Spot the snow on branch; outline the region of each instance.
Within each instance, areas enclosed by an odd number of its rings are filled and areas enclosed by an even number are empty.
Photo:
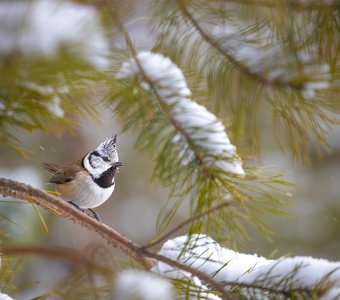
[[[318,259],[311,257],[295,256],[297,257],[284,257],[274,260],[267,259],[256,255],[251,255],[239,253],[222,247],[215,241],[211,238],[200,233],[199,235],[183,236],[167,241],[162,247],[159,254],[192,267],[210,276],[217,282],[224,283],[227,290],[234,288],[237,286],[241,288],[241,294],[246,297],[250,297],[253,299],[269,299],[272,295],[285,296],[294,294],[309,295],[318,292],[321,300],[336,299],[340,296],[340,262],[331,262],[324,259]],[[200,281],[189,274],[174,268],[162,262],[158,262],[154,269],[158,273],[171,278],[189,278],[194,283],[199,286],[203,286]]]
[[[13,298],[12,298],[6,294],[0,292],[0,300],[13,300]]]
[[[269,28],[263,26],[255,31],[249,30],[250,25],[244,24],[236,25],[230,22],[229,24],[217,25],[212,28],[210,35],[221,48],[227,56],[231,57],[234,62],[243,66],[252,76],[260,78],[266,83],[274,85],[292,87],[290,88],[301,90],[303,95],[307,98],[313,98],[318,90],[327,89],[330,85],[330,72],[328,63],[318,63],[317,50],[312,47],[308,52],[304,49],[295,50],[297,53],[289,53],[287,48],[288,47],[277,41],[273,43],[269,42],[274,35]]]
[[[54,88],[52,86],[48,85],[43,86],[33,82],[25,81],[20,84],[24,87],[39,94],[42,98],[45,98],[49,100],[45,105],[48,111],[52,114],[56,116],[56,117],[63,118],[65,113],[61,106],[61,99],[60,95],[63,94],[68,94],[69,90],[68,86],[65,85],[60,87]]]
[[[48,0],[36,0],[32,1],[4,1],[0,2],[0,55],[10,57],[14,54],[19,54],[25,57],[50,58],[57,55],[62,50],[67,50],[69,53],[82,58],[83,60],[96,67],[101,68],[107,67],[109,63],[105,57],[109,51],[109,45],[107,40],[100,25],[99,17],[95,8],[90,6],[73,3],[68,1]]]
[[[265,86],[287,88],[300,92],[307,98],[313,98],[318,90],[322,90],[330,86],[331,77],[329,65],[325,61],[321,61],[317,44],[307,44],[298,45],[297,42],[302,38],[298,36],[294,36],[294,46],[287,43],[287,36],[282,37],[271,30],[272,26],[264,21],[253,23],[246,22],[235,18],[223,18],[224,21],[211,26],[210,18],[219,19],[223,13],[219,14],[211,4],[211,8],[212,15],[206,13],[209,9],[201,11],[193,6],[189,6],[184,0],[177,0],[180,13],[187,20],[190,27],[185,30],[191,32],[194,28],[194,32],[191,36],[196,33],[199,37],[195,38],[203,41],[214,49],[235,68],[244,74]],[[301,23],[301,27],[306,27],[306,24]],[[202,55],[207,51],[202,50]],[[180,18],[175,22],[181,22]],[[185,27],[185,23],[181,26]]]
[[[226,173],[230,173],[240,175],[244,174],[241,161],[236,152],[236,147],[232,145],[226,133],[225,126],[219,121],[215,115],[210,112],[203,106],[189,99],[191,92],[187,85],[182,71],[168,58],[160,54],[148,52],[140,52],[135,59],[131,59],[123,64],[120,70],[116,75],[117,79],[131,78],[137,76],[140,80],[141,87],[146,90],[153,89],[162,103],[169,109],[172,123],[178,129],[178,133],[173,139],[173,143],[180,143],[181,147],[179,155],[183,164],[188,164],[193,161],[199,161],[199,163]]]

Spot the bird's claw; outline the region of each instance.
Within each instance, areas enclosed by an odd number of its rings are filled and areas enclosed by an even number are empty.
[[[102,223],[102,221],[98,213],[97,213],[93,210],[90,208],[87,209],[92,213],[94,217],[98,222]]]

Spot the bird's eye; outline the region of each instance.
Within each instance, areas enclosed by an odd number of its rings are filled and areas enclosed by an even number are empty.
[[[104,162],[108,162],[109,160],[109,158],[108,157],[104,157],[102,158]]]

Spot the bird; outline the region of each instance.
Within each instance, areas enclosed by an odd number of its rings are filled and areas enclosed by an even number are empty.
[[[93,209],[103,204],[111,195],[115,188],[115,176],[119,169],[123,164],[118,161],[118,154],[116,146],[117,135],[115,134],[103,142],[95,149],[87,153],[79,160],[67,166],[60,166],[50,163],[43,163],[43,168],[54,175],[47,181],[56,185],[56,190],[60,193],[62,198],[83,212],[88,209],[99,222],[101,222],[101,218]]]

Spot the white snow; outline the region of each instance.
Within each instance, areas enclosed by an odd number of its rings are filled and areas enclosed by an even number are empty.
[[[116,283],[115,295],[114,299],[119,300],[161,300],[170,300],[174,299],[173,295],[172,286],[169,281],[161,277],[156,275],[149,272],[138,271],[134,270],[126,270],[118,274],[118,277]]]
[[[303,82],[307,82],[302,89],[302,95],[307,98],[313,98],[318,90],[327,89],[330,85],[330,80],[329,65],[326,63],[318,62],[317,54],[302,49],[296,54],[300,61],[296,62],[296,57],[288,54],[284,46],[277,41],[275,44],[268,42],[274,34],[267,28],[259,29],[254,33],[243,34],[235,25],[230,22],[230,24],[218,25],[214,26],[211,31],[211,35],[225,50],[230,55],[237,61],[246,66],[252,74],[266,78],[272,81],[291,82],[300,82],[303,78]]]
[[[41,57],[50,58],[58,54],[60,50],[66,50],[73,55],[81,58],[96,67],[101,68],[107,67],[109,63],[106,57],[109,50],[109,45],[100,25],[98,13],[94,7],[74,3],[69,1],[47,0],[37,0],[33,1],[0,1],[0,55],[10,55],[13,53],[19,53],[24,56],[28,57]]]
[[[317,287],[326,277],[328,282],[334,284],[330,290],[324,295],[320,299],[326,300],[335,299],[334,296],[340,297],[340,262],[331,262],[324,259],[319,259],[311,257],[295,256],[297,257],[284,257],[274,260],[267,259],[263,257],[235,252],[235,251],[222,247],[210,237],[200,234],[201,235],[182,236],[166,242],[162,247],[159,253],[160,254],[195,268],[212,277],[216,282],[236,282],[248,284],[257,284],[266,287],[275,287],[279,289],[287,289],[288,287],[292,289]],[[178,278],[189,277],[188,273],[184,273],[161,262],[158,262],[154,270],[160,274],[174,278]],[[258,293],[258,299],[265,299],[263,293]],[[286,280],[290,277],[291,280],[285,285]],[[247,290],[242,293],[247,297]],[[229,288],[227,284],[225,288]]]
[[[160,54],[148,52],[140,52],[137,58],[139,62],[142,66],[143,70],[149,78],[157,82],[157,86],[160,92],[166,97],[169,93],[170,95],[174,94],[178,96],[186,97],[191,95],[191,91],[187,86],[184,76],[181,70],[169,59]],[[133,76],[140,73],[139,67],[135,61],[132,58],[129,62],[124,62],[116,77],[117,79],[121,79]]]
[[[64,112],[62,108],[60,106],[60,102],[61,100],[59,96],[55,95],[52,98],[52,100],[50,102],[46,103],[46,106],[50,112],[54,114],[56,116],[60,118],[64,117]]]
[[[13,298],[12,298],[6,294],[0,292],[0,300],[13,300]]]
[[[32,82],[31,82],[26,81],[22,83],[23,86],[32,90],[38,93],[43,96],[43,97],[48,99],[48,101],[44,100],[45,101],[45,105],[48,110],[57,117],[61,118],[64,117],[64,111],[61,107],[61,99],[59,95],[61,94],[65,94],[69,93],[69,88],[66,86],[62,86],[57,88],[53,88],[50,86],[42,86]]]
[[[241,161],[236,152],[236,147],[232,145],[226,133],[225,126],[219,121],[215,115],[210,112],[203,106],[189,99],[191,92],[187,85],[182,71],[168,58],[160,54],[149,52],[141,52],[137,55],[137,59],[142,69],[141,71],[135,59],[131,59],[123,63],[121,68],[116,75],[116,79],[130,78],[137,75],[141,80],[141,87],[148,91],[150,86],[145,87],[146,81],[142,78],[144,74],[152,83],[163,102],[168,105],[173,119],[184,131],[174,137],[173,142],[182,145],[179,154],[183,164],[187,164],[194,160],[197,149],[192,149],[192,146],[199,149],[204,159],[204,162],[211,167],[218,169],[224,172],[240,175],[244,174]]]

